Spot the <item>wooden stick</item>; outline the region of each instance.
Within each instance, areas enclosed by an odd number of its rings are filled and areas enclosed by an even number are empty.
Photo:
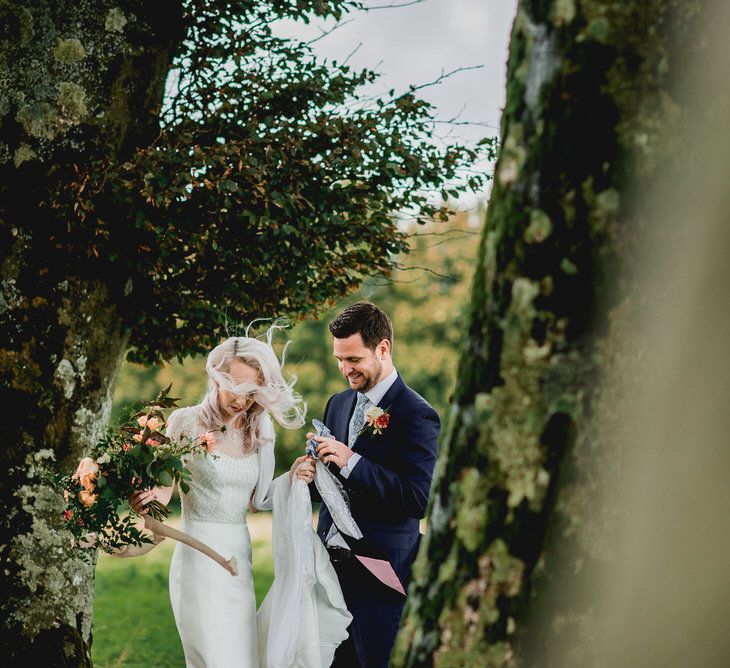
[[[165,524],[145,514],[144,519],[144,524],[145,528],[154,534],[164,536],[185,544],[199,551],[217,562],[233,576],[238,575],[237,562],[235,556],[226,560],[218,553],[210,548],[209,546],[187,534]]]

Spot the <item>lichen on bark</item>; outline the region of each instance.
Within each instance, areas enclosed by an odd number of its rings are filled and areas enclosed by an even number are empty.
[[[565,578],[581,578],[587,564],[610,557],[611,514],[601,496],[600,471],[620,466],[620,455],[607,448],[601,430],[618,428],[605,418],[607,402],[618,399],[610,388],[601,386],[602,370],[608,365],[632,366],[634,353],[612,347],[612,330],[626,320],[626,298],[630,294],[632,217],[625,203],[638,181],[652,178],[660,161],[675,154],[669,137],[680,115],[672,94],[670,77],[679,37],[695,14],[697,3],[688,0],[615,3],[604,0],[520,1],[511,37],[506,100],[501,129],[502,140],[472,290],[467,333],[433,489],[428,528],[416,561],[409,599],[393,659],[393,666],[447,665],[526,666],[557,633],[575,638],[576,656],[589,656],[593,620],[589,602],[564,600],[549,629],[532,623],[540,599],[558,590]]]
[[[42,449],[26,457],[27,482],[15,492],[20,501],[20,509],[33,518],[28,532],[13,536],[9,546],[9,556],[18,566],[16,577],[23,582],[28,592],[11,610],[9,622],[29,637],[36,637],[44,630],[65,625],[75,628],[79,618],[79,611],[92,610],[93,590],[85,585],[93,575],[94,563],[82,559],[71,548],[72,534],[62,527],[61,519],[64,506],[63,499],[44,477],[55,458],[52,450]],[[87,639],[90,635],[92,617],[87,614],[82,617],[81,635]]]
[[[100,276],[89,267],[87,241],[59,203],[76,170],[95,161],[121,161],[159,132],[158,112],[168,67],[181,34],[179,3],[167,1],[120,7],[114,2],[32,0],[0,3],[0,203],[0,398],[1,467],[5,473],[0,480],[0,564],[5,576],[0,643],[4,660],[13,665],[90,666],[93,566],[68,557],[68,537],[60,528],[62,502],[39,476],[37,456],[52,453],[57,468],[69,471],[102,433],[110,414],[113,387],[128,337],[116,298],[123,293],[128,276]],[[117,114],[136,121],[118,125]],[[114,93],[121,78],[125,96]]]

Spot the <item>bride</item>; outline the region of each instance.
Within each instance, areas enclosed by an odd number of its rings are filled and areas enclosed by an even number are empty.
[[[329,666],[337,645],[345,639],[350,619],[338,582],[323,545],[311,527],[311,507],[306,485],[316,479],[313,459],[299,456],[288,473],[272,481],[274,468],[274,431],[271,417],[283,428],[296,429],[303,425],[306,406],[293,387],[295,379],[286,382],[271,343],[273,326],[263,341],[252,337],[231,337],[212,350],[207,358],[208,391],[199,404],[174,410],[168,420],[166,435],[173,439],[205,437],[211,454],[186,461],[192,476],[187,494],[181,490],[181,529],[226,557],[235,556],[239,573],[233,577],[217,563],[186,544],[177,542],[170,565],[169,586],[171,604],[188,668],[275,668]],[[257,616],[253,583],[251,542],[246,522],[246,512],[273,509],[275,580]],[[144,506],[154,499],[167,504],[174,490],[170,487],[134,492],[129,503],[140,514],[148,513]],[[342,502],[340,523],[347,524],[346,533],[360,533]],[[316,485],[327,484],[327,472],[321,464],[317,467]],[[140,553],[132,551],[118,556],[132,556]]]

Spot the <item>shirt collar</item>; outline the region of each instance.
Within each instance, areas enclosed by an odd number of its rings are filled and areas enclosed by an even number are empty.
[[[392,372],[385,378],[378,382],[375,386],[365,393],[365,394],[372,403],[373,405],[377,405],[385,395],[390,388],[397,379],[398,373],[395,367]]]

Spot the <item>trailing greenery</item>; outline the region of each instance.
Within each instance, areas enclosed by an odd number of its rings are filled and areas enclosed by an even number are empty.
[[[361,88],[377,79],[377,73],[317,59],[307,43],[274,35],[273,24],[282,17],[339,16],[356,2],[243,2],[213,3],[190,0],[183,5],[179,28],[182,38],[169,65],[167,99],[159,111],[160,128],[153,140],[122,154],[108,151],[74,156],[72,164],[43,175],[51,181],[38,204],[44,216],[65,221],[48,229],[48,242],[65,261],[81,264],[84,275],[110,278],[129,333],[129,359],[149,362],[209,349],[227,318],[311,314],[327,301],[345,296],[371,273],[389,274],[394,255],[408,250],[406,235],[397,227],[398,215],[409,214],[422,221],[447,215],[428,193],[448,188],[448,194],[480,190],[485,181],[478,173],[459,185],[457,168],[477,160],[484,151],[455,144],[441,147],[432,142],[434,109],[412,90],[366,99]],[[60,87],[77,100],[56,102],[76,109],[68,131],[41,132],[58,114],[49,107],[15,107],[10,96],[5,108],[23,120],[26,131],[14,137],[13,146],[23,144],[25,158],[16,168],[23,172],[55,164],[57,143],[100,129],[108,114],[84,92],[84,80],[72,77]],[[76,59],[94,68],[94,57],[85,55],[82,41],[59,41],[54,52],[60,68],[81,75]],[[24,58],[20,43],[5,58]],[[119,29],[123,34],[132,18],[122,13]]]

